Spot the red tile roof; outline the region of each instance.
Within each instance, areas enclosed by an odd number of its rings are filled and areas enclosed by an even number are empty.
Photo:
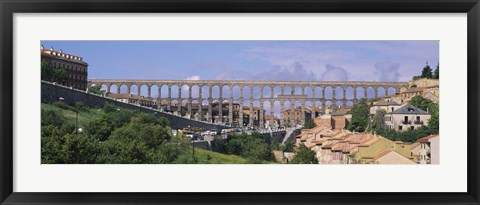
[[[429,135],[425,137],[423,137],[417,140],[417,142],[428,142],[428,140],[436,137],[439,137],[439,135],[435,135],[431,134],[433,135]]]

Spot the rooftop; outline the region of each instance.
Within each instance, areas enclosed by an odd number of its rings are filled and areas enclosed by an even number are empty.
[[[439,135],[435,135],[431,134],[433,135],[429,135],[425,137],[423,137],[417,140],[417,142],[427,142],[431,139],[437,137],[439,137]]]
[[[55,51],[53,48],[53,47],[48,50],[46,48],[45,50],[43,46],[41,48],[41,55],[53,58],[64,60],[88,66],[89,65],[85,62],[84,62],[82,57],[66,53],[65,53],[60,49],[59,51]]]
[[[430,114],[414,106],[409,104],[405,104],[405,105],[390,113],[388,114]]]
[[[401,93],[412,93],[419,92],[423,92],[424,89],[425,91],[425,87],[411,87],[409,88],[403,92]]]

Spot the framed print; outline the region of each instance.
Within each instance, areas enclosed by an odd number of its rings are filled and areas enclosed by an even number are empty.
[[[1,1],[2,23],[1,88],[1,204],[89,204],[148,203],[171,204],[216,203],[269,204],[274,203],[297,204],[327,203],[478,204],[478,87],[479,8],[477,0],[459,2],[446,0],[400,2],[396,1],[249,1],[104,1]]]

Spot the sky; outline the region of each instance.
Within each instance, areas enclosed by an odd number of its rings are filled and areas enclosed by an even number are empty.
[[[66,53],[81,56],[89,65],[89,79],[158,79],[179,80],[183,79],[204,80],[270,80],[319,81],[408,81],[415,75],[419,75],[427,62],[434,68],[439,62],[439,41],[41,41],[42,45],[48,49],[52,47],[56,50],[62,49]]]

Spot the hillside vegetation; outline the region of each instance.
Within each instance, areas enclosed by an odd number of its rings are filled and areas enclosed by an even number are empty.
[[[239,156],[231,155],[196,148],[194,157],[190,140],[172,136],[168,120],[164,118],[159,118],[152,115],[126,109],[120,109],[110,104],[94,108],[78,103],[74,106],[70,106],[60,101],[53,104],[41,104],[41,138],[42,164],[171,164],[188,164],[192,163],[213,164],[226,163],[230,164],[247,163],[251,161]]]

